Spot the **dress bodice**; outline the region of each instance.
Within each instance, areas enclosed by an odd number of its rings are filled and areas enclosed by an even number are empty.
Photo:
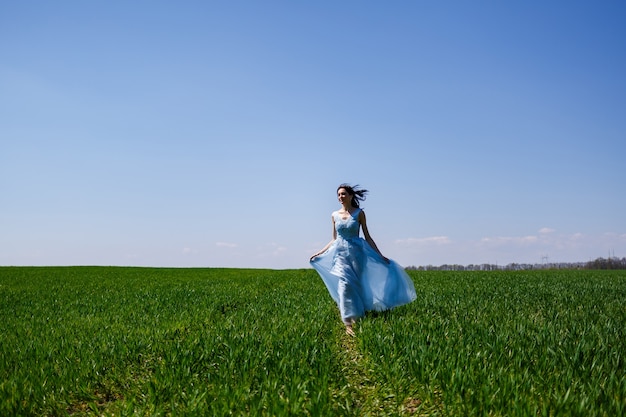
[[[359,229],[360,225],[358,219],[360,209],[356,209],[348,218],[344,220],[338,212],[334,212],[335,220],[335,227],[337,232],[337,236],[346,239],[350,239],[355,238],[359,236]]]

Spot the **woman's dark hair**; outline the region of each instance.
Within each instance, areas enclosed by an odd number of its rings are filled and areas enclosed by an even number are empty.
[[[337,193],[341,188],[345,189],[348,194],[352,196],[351,203],[352,207],[357,208],[360,206],[360,201],[365,201],[368,190],[364,189],[360,189],[358,185],[353,186],[344,183],[338,186]]]

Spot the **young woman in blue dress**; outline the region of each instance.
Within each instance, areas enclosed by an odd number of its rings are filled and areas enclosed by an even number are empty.
[[[414,286],[411,279],[400,265],[382,255],[369,232],[364,211],[360,207],[360,202],[364,200],[368,191],[348,184],[341,184],[337,190],[337,197],[342,208],[332,213],[333,234],[332,239],[325,247],[310,258],[311,265],[315,268],[324,282],[332,298],[338,305],[343,322],[349,335],[354,335],[353,327],[357,320],[365,315],[366,311],[374,310],[379,311],[390,309],[413,301],[416,297]],[[359,234],[362,229],[364,240]]]

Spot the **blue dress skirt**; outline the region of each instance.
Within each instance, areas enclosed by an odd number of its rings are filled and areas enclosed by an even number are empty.
[[[356,209],[347,219],[343,219],[337,212],[333,213],[337,237],[327,250],[312,260],[311,264],[321,277],[334,301],[338,304],[342,320],[346,323],[363,316],[366,311],[382,311],[409,303],[417,298],[413,282],[404,269],[392,259],[388,264],[381,257],[363,238],[359,237],[360,225],[358,221],[360,209]]]

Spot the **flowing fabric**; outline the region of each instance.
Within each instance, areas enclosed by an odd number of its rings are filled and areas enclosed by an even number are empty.
[[[360,225],[358,221],[360,209],[356,209],[347,219],[343,219],[337,212],[333,213],[337,237],[326,251],[313,259],[311,264],[321,277],[334,301],[338,304],[342,320],[347,323],[351,320],[364,316],[366,311],[382,311],[409,303],[417,298],[413,282],[404,269],[392,259],[388,264],[382,258],[359,234]]]

